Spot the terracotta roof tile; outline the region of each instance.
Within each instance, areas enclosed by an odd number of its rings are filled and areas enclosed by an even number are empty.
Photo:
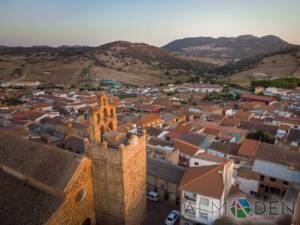
[[[175,148],[178,149],[179,149],[179,151],[185,154],[192,156],[196,154],[198,152],[199,148],[199,147],[193,145],[187,142],[177,139],[175,141]]]
[[[256,140],[246,139],[242,142],[242,143],[239,150],[238,154],[242,156],[251,157],[255,157],[255,155],[258,149],[260,142]]]
[[[284,165],[295,168],[295,169],[300,170],[300,163],[299,165],[300,159],[300,152],[294,152],[289,150],[282,147],[271,144],[265,143],[262,142],[259,146],[259,147],[256,153],[256,159],[267,161]]]
[[[239,125],[240,121],[239,119],[226,117],[226,119],[225,117],[221,123],[222,127],[223,126],[235,127]]]
[[[222,165],[205,166],[201,167],[191,167],[187,169],[181,181],[181,183],[179,189],[182,190],[186,191],[200,194],[204,196],[215,198],[221,198],[224,188],[223,176],[219,173],[224,170],[224,164],[220,164]]]
[[[68,184],[74,173],[79,167],[83,158],[79,155],[54,147],[50,147],[19,138],[5,132],[0,131],[0,164],[4,165],[38,181],[52,187],[56,190],[63,191]]]
[[[220,136],[221,132],[219,129],[209,128],[205,128],[203,132],[204,133],[208,135],[219,136]]]
[[[204,160],[212,162],[215,162],[220,163],[225,161],[225,159],[211,154],[209,154],[206,152],[201,152],[197,154],[196,154],[193,158]]]

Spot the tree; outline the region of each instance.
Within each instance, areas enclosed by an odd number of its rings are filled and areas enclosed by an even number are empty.
[[[19,105],[24,103],[20,100],[16,98],[10,98],[8,99],[3,102],[9,106],[14,106]]]
[[[182,81],[178,79],[178,80],[175,81],[175,84],[182,84]]]
[[[268,143],[273,144],[275,143],[275,137],[270,134],[266,132],[259,130],[258,131],[249,133],[247,136],[247,138],[255,140],[257,140]]]

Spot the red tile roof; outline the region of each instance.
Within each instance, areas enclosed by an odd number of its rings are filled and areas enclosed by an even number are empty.
[[[180,152],[188,155],[193,156],[198,152],[199,148],[199,147],[193,145],[187,142],[177,139],[175,141],[175,147],[177,150],[178,148]]]
[[[244,100],[259,101],[263,102],[268,103],[276,101],[275,98],[266,96],[262,96],[256,95],[249,93],[244,93],[246,94],[242,94],[240,98]]]
[[[259,146],[260,142],[256,140],[246,139],[242,142],[238,153],[239,155],[254,158]]]
[[[179,188],[181,190],[200,194],[204,196],[215,198],[221,198],[222,194],[223,194],[224,188],[223,176],[221,172],[222,171],[224,170],[224,165],[226,164],[221,164],[219,165],[208,166],[198,167],[191,167],[187,169],[181,181]]]

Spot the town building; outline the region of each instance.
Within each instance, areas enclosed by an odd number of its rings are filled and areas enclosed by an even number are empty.
[[[300,157],[300,153],[291,151],[278,146],[273,145],[265,143],[260,143],[256,153],[255,159],[253,167],[253,171],[258,173],[260,176],[258,193],[266,197],[270,196],[271,194],[281,196],[283,196],[291,185],[296,184],[300,185],[300,170],[299,165]]]
[[[35,224],[55,225],[60,224],[81,225],[96,225],[95,217],[92,176],[92,166],[91,162],[88,158],[54,147],[49,147],[16,137],[12,134],[0,132],[0,166],[0,180],[1,184],[0,189],[0,200],[2,209],[0,215],[1,224],[6,225]]]
[[[139,129],[146,129],[150,127],[162,127],[164,122],[163,121],[159,114],[151,113],[143,115],[142,115],[136,122],[138,130]]]
[[[179,161],[179,150],[175,148],[175,144],[174,141],[169,141],[162,139],[153,137],[148,141],[147,146],[147,153],[148,157],[161,160],[177,165]]]
[[[18,138],[3,132],[0,133],[0,167],[0,179],[1,183],[0,192],[1,204],[4,208],[0,214],[1,224],[9,225],[30,224],[44,224],[55,225],[59,224],[78,225],[108,224],[123,225],[136,225],[142,223],[146,208],[146,135],[144,131],[136,134],[117,131],[116,109],[112,102],[103,92],[97,96],[98,106],[93,109],[90,114],[88,139],[83,139],[83,145],[80,149],[85,149],[78,154],[71,148],[70,137],[72,143],[76,137],[67,135],[73,127],[67,125],[67,132],[66,139],[61,143],[66,145],[67,151],[56,147],[50,147]]]
[[[275,102],[276,102],[275,98],[267,96],[263,96],[251,94],[249,93],[244,93],[246,94],[242,94],[240,98],[241,101],[250,102],[261,102],[267,104],[265,105],[269,105]]]
[[[154,191],[158,193],[161,199],[169,202],[175,205],[179,205],[180,201],[180,194],[179,187],[180,183],[185,171],[185,168],[159,160],[155,159],[148,158],[147,163],[147,191]]]
[[[187,169],[183,177],[179,188],[181,192],[181,219],[180,224],[184,225],[205,224],[213,224],[216,220],[221,218],[224,212],[224,203],[226,200],[232,185],[233,162],[228,161],[218,165],[195,167],[191,167]]]

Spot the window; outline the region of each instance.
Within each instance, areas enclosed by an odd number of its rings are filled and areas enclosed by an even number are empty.
[[[289,185],[289,182],[285,181],[283,181],[284,186],[285,185]]]
[[[104,117],[105,122],[106,121],[108,116],[107,109],[105,107],[103,111]]]
[[[270,188],[270,192],[271,194],[275,194],[280,195],[281,192],[280,189],[275,188],[271,187]]]
[[[263,181],[265,177],[266,176],[261,175],[260,178],[261,181]]]
[[[208,220],[208,213],[201,213],[200,211],[200,218],[207,220]]]
[[[194,165],[197,166],[200,164],[198,162],[194,162]]]
[[[208,198],[200,197],[200,205],[208,207],[206,206],[209,206],[209,199]]]
[[[265,186],[265,192],[268,193],[269,191],[269,186]]]
[[[192,201],[196,201],[196,194],[194,193],[188,192],[184,192],[184,198],[187,200]]]
[[[76,201],[77,203],[85,199],[86,195],[86,191],[83,189],[82,189],[77,193],[76,197]]]
[[[114,117],[114,110],[113,109],[109,110],[111,111],[110,115],[112,116],[110,117]]]
[[[110,131],[111,130],[113,130],[113,125],[111,121],[109,124]]]
[[[100,124],[101,118],[100,113],[98,113],[97,116],[97,123]]]
[[[270,179],[273,183],[274,181],[275,183],[276,179],[272,177]]]

